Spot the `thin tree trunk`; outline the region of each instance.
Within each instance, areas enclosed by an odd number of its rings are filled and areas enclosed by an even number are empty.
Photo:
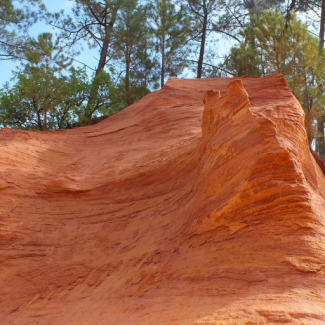
[[[280,70],[280,66],[279,53],[277,49],[275,48],[276,63],[277,72],[281,72]]]
[[[36,109],[37,119],[37,123],[40,131],[43,131],[43,126],[40,112],[37,110],[37,105],[36,107],[35,111]]]
[[[202,78],[203,65],[204,61],[205,46],[206,40],[206,35],[208,19],[208,15],[206,7],[204,1],[204,17],[202,29],[202,35],[201,40],[200,53],[198,63],[197,74],[197,78]]]
[[[116,19],[119,8],[120,7],[115,7],[112,12],[112,16],[109,22],[107,22],[105,28],[105,38],[101,49],[100,58],[96,71],[96,76],[103,70],[106,64],[106,61],[108,53],[109,45],[111,40],[111,36]],[[105,17],[105,22],[106,22],[106,18]]]
[[[325,30],[325,0],[322,0],[321,15],[320,28],[319,41],[319,45],[321,52],[324,48],[324,40],[325,34],[324,36]]]
[[[296,95],[296,58],[294,54],[293,59],[293,68],[292,66],[293,72],[293,93],[296,97],[297,93]]]
[[[161,67],[161,87],[163,87],[165,82],[165,39],[163,36],[162,45],[162,50]]]
[[[324,117],[323,115],[319,115],[317,119],[317,128],[316,145],[316,149],[318,153],[322,156],[324,156],[325,154],[325,150],[324,131]]]
[[[292,0],[288,8],[287,9],[286,20],[289,21],[290,21],[291,17],[291,12],[295,9],[297,0]],[[286,26],[288,27],[287,24]]]
[[[125,83],[125,95],[126,103],[128,106],[132,104],[130,96],[130,58],[128,54],[126,56],[126,66]]]
[[[317,130],[316,147],[318,151],[319,154],[324,157],[325,155],[325,140],[324,127],[325,121],[323,112],[321,112],[317,119]],[[325,27],[325,0],[322,0],[321,15],[320,27],[319,38],[319,49],[321,55],[324,49]],[[324,89],[320,89],[321,93]]]
[[[148,49],[147,42],[147,37],[146,35],[145,42],[144,59],[145,64],[144,67],[144,79],[143,81],[146,88],[147,88],[148,80],[148,75],[147,62],[148,61],[147,58],[147,47]]]
[[[110,36],[110,32],[108,31],[106,31],[106,37],[103,43],[100,54],[100,58],[97,66],[95,75],[97,76],[104,68],[106,64],[106,59],[108,54],[108,50],[111,37]]]
[[[46,130],[47,130],[47,111],[45,108],[44,110],[43,125],[43,129]]]
[[[50,108],[49,102],[50,98],[50,81],[48,77],[48,74],[50,70],[50,66],[48,58],[46,61],[46,70],[45,89],[45,96],[43,106],[43,130],[47,131],[47,114]]]
[[[100,53],[100,57],[96,70],[95,76],[92,83],[90,94],[87,105],[87,112],[88,110],[87,118],[89,119],[91,118],[94,111],[95,101],[96,103],[98,93],[99,85],[96,79],[102,70],[103,71],[107,62],[106,60],[108,55],[109,45],[111,40],[111,36],[115,22],[117,17],[118,7],[115,7],[110,20],[105,27],[105,36],[101,49]]]
[[[90,119],[94,111],[93,108],[97,99],[98,94],[99,84],[97,80],[98,75],[103,71],[106,64],[106,59],[108,54],[108,50],[111,38],[111,34],[110,34],[107,29],[106,34],[106,36],[102,46],[100,54],[100,58],[96,69],[95,76],[92,82],[89,99],[88,98],[87,111],[87,117]]]

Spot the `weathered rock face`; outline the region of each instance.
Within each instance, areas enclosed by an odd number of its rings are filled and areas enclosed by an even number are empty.
[[[69,325],[108,324],[112,325],[187,324],[325,324],[325,179],[309,150],[302,109],[287,87],[281,74],[263,78],[184,80],[171,80],[161,91],[151,94],[119,114],[94,126],[64,131],[42,133],[0,130],[0,314],[1,324],[52,324]]]

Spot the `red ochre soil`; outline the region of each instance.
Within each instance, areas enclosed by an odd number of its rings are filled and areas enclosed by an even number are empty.
[[[241,79],[170,80],[162,90],[149,95],[120,113],[94,126],[55,132],[27,132],[4,129],[0,133],[0,325],[77,325],[256,324],[325,324],[325,180],[309,149],[304,124],[304,113],[297,101],[290,92],[282,76],[277,74],[263,78],[245,77]]]

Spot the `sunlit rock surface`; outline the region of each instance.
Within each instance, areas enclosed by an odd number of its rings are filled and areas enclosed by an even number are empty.
[[[304,124],[304,112],[288,89],[282,76],[278,74],[264,78],[181,80],[170,80],[162,90],[149,95],[120,113],[94,126],[55,132],[24,132],[5,129],[0,131],[0,322],[4,325],[73,325],[231,324],[325,324],[325,180],[309,149]]]

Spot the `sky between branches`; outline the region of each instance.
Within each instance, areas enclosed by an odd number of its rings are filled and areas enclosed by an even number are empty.
[[[0,61],[0,87],[4,85],[4,83],[9,82],[13,75],[12,71],[19,66],[19,62],[7,61]],[[52,12],[56,12],[62,9],[67,13],[69,13],[72,6],[73,2],[69,0],[42,0],[48,11]],[[96,56],[98,51],[94,50],[90,50],[84,45],[84,50],[75,59],[88,65],[91,67],[96,67]],[[36,37],[41,33],[48,32],[54,33],[58,31],[44,22],[39,22],[30,28],[29,36]],[[76,62],[75,63],[76,66],[83,66]]]
[[[92,72],[91,68],[95,69],[96,65],[97,65],[98,49],[89,50],[84,42],[83,49],[79,55],[75,57],[74,66],[80,66],[78,67],[88,66],[87,71],[91,76]],[[19,63],[11,61],[0,61],[0,87],[2,87],[5,83],[10,81],[13,76],[13,71],[19,67]],[[57,12],[63,9],[66,13],[70,13],[73,5],[73,0],[42,0],[49,12]],[[220,56],[225,54],[231,47],[233,45],[231,40],[219,39],[219,41],[215,34],[214,37],[212,34],[212,40],[214,44],[216,54]],[[59,31],[44,22],[39,22],[30,28],[29,36],[36,37],[40,34],[46,32],[50,32],[54,34]],[[195,78],[195,73],[187,69],[181,76],[187,78]],[[303,14],[300,18],[303,20],[312,19],[312,17],[303,17]],[[149,0],[143,0],[145,2]]]

